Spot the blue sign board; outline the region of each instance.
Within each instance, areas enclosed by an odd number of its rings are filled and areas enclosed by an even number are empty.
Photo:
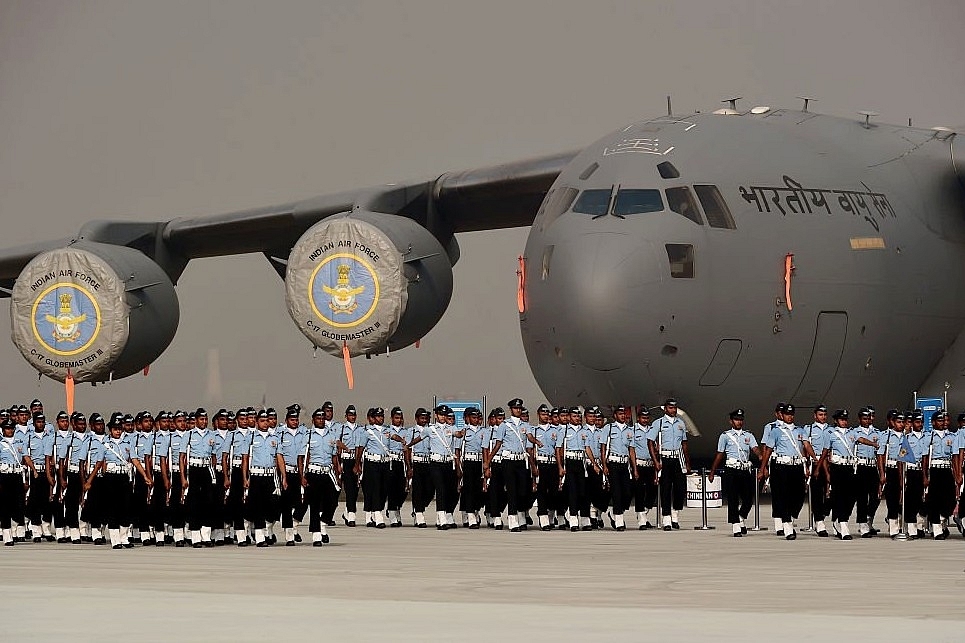
[[[942,398],[930,398],[916,397],[916,408],[921,410],[924,415],[924,431],[928,432],[932,430],[931,419],[931,414],[940,409],[944,408],[944,402]]]

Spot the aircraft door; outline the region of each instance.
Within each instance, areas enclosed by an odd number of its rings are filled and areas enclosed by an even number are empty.
[[[796,405],[806,407],[822,403],[835,378],[841,361],[846,340],[848,321],[848,313],[841,311],[821,311],[817,318],[815,337],[810,358],[805,373],[791,401]]]

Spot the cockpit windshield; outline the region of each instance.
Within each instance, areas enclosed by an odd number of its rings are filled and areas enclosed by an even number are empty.
[[[614,202],[612,214],[618,216],[662,211],[664,206],[660,191],[655,189],[619,189]]]
[[[605,189],[592,189],[583,191],[580,195],[573,207],[573,212],[598,216],[608,215],[612,190],[610,187]]]

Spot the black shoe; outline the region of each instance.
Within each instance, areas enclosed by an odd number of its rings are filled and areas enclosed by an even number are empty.
[[[528,529],[528,525],[527,524],[523,524],[521,525],[520,526],[520,530],[525,531]]]
[[[81,540],[70,540],[71,544],[78,545],[84,544],[83,543],[83,541]],[[12,542],[9,544],[13,544]]]
[[[779,537],[783,537],[785,535],[783,529],[778,529],[780,530],[775,531],[775,535]]]
[[[881,532],[880,531],[872,525],[869,525],[870,532],[872,535],[876,535]]]
[[[64,537],[57,539],[57,543],[60,544],[65,544],[70,542],[70,538]]]
[[[672,523],[672,529],[677,530],[681,529],[680,528],[680,524],[676,522]]]
[[[907,540],[917,540],[921,538],[922,537],[918,534],[910,534],[907,536]]]
[[[480,527],[478,523],[470,525],[469,525],[468,529],[474,530],[478,530]]]
[[[741,528],[741,533],[742,535],[746,535],[748,532],[747,528],[743,526]],[[825,537],[827,535],[826,531],[825,533]]]
[[[669,525],[664,525],[663,527],[663,531],[667,532],[671,531],[672,527]]]
[[[50,535],[49,536],[45,536],[44,538],[46,541],[47,542],[54,542],[55,538],[54,536]]]
[[[579,529],[582,531],[592,531],[593,529],[594,528],[590,525],[586,525],[582,527]]]
[[[98,538],[93,541],[94,546],[95,545],[106,545],[106,539],[102,538]]]
[[[199,549],[203,547],[202,543],[198,542],[192,544],[192,548],[194,548]]]
[[[277,536],[273,534],[267,539],[270,544],[273,545],[277,543]]]
[[[503,529],[503,525],[501,524],[497,525],[495,525],[494,528],[496,530],[501,530]]]
[[[442,524],[438,524],[440,525],[436,525],[436,529],[440,531],[443,531],[448,529],[448,525]]]
[[[298,543],[302,542],[302,538],[298,532],[295,532],[294,537],[295,542]]]
[[[402,527],[402,523],[400,522],[393,522],[389,524],[389,527],[394,528],[398,528]]]
[[[548,525],[540,528],[541,531],[551,531],[552,529],[552,527]]]
[[[326,521],[326,526],[334,526],[336,525],[336,521],[334,520],[329,520],[331,521]]]
[[[867,539],[875,537],[875,533],[871,531],[864,533],[859,536],[864,539]]]
[[[418,523],[414,526],[421,529],[423,529],[427,528],[427,523]]]
[[[576,532],[580,531],[580,528],[576,526],[574,526],[569,528],[571,532]]]
[[[142,546],[151,546],[155,545],[155,541],[156,542],[154,538],[150,538],[147,540],[141,542]]]
[[[119,550],[123,548],[121,544],[116,544],[112,546],[112,549],[117,550]]]
[[[950,532],[948,528],[944,526],[942,531],[945,538],[948,538],[950,534]]]
[[[90,536],[82,536],[81,538],[81,542],[92,543],[94,539]]]
[[[509,531],[513,533],[517,533],[521,531],[520,527],[514,527],[509,529]]]
[[[165,543],[163,539],[159,539],[154,542],[156,547],[162,547],[166,544]]]
[[[164,538],[165,545],[166,544],[172,544],[175,542],[173,536],[168,536],[167,534]]]
[[[468,521],[465,521],[462,523],[462,527],[465,528],[469,528],[470,525],[469,525]],[[401,522],[400,525],[401,527]]]
[[[568,527],[565,523],[560,523],[562,524],[557,525],[557,529],[561,530],[565,530],[569,528]]]
[[[41,537],[34,537],[33,540],[34,543],[39,543],[42,541]]]
[[[249,546],[249,543],[247,539],[238,542],[237,545],[239,547],[245,547]]]
[[[132,549],[134,545],[132,543],[128,542],[129,543],[124,543],[122,546],[126,549]]]
[[[270,546],[268,541],[263,541],[256,544],[256,547],[262,548]]]
[[[313,547],[320,547],[324,544],[320,541],[314,541],[312,544]]]
[[[732,536],[738,538],[743,537],[743,533],[741,532],[734,532]]]
[[[786,540],[796,540],[797,536],[797,533],[792,531],[792,532],[785,537]]]
[[[375,521],[373,520],[371,520],[366,523],[366,527],[370,528],[374,528],[376,525]]]
[[[949,537],[948,536],[945,532],[941,532],[943,533],[934,536],[933,539],[936,540],[945,540]]]
[[[525,524],[528,525],[534,525],[532,517],[527,514]]]
[[[384,523],[378,523],[375,525],[377,529],[384,529],[386,528],[386,524]]]
[[[186,545],[185,541],[181,540],[182,541],[177,541],[175,542],[175,546],[178,548],[182,548]]]
[[[825,530],[820,530],[822,531],[818,531],[817,534],[820,537],[829,537],[829,533]]]
[[[296,542],[293,540],[291,541],[286,541],[286,547],[289,547],[296,546]]]
[[[15,544],[15,540],[9,540],[11,541],[6,541],[4,542],[4,546],[14,546]]]
[[[324,544],[328,544],[330,542],[330,538],[328,534],[324,534],[323,533],[321,542]]]
[[[211,548],[215,546],[215,543],[212,541],[202,541],[202,543],[203,547],[207,548]]]
[[[622,526],[615,527],[616,531],[621,532],[626,531],[626,526],[624,525],[620,525]]]
[[[842,537],[841,536],[842,540],[844,540],[848,541],[853,540],[853,536],[850,534],[849,534]]]

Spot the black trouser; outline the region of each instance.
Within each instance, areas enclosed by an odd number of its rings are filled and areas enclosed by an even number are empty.
[[[247,503],[247,513],[255,529],[265,529],[268,522],[274,522],[275,518],[273,511],[273,498],[276,487],[273,475],[253,475],[249,476],[249,485]]]
[[[587,481],[587,488],[591,503],[601,515],[605,513],[610,503],[610,491],[604,484],[602,469],[599,474],[589,465],[587,471],[588,476]]]
[[[174,529],[183,529],[185,526],[185,508],[182,502],[182,485],[179,471],[170,471],[171,483],[170,498],[166,514],[168,524]]]
[[[855,471],[853,465],[847,464],[830,464],[830,500],[834,520],[838,522],[846,522],[850,520],[856,502],[855,489]]]
[[[50,498],[50,484],[45,471],[38,471],[37,476],[30,479],[30,494],[26,504],[26,515],[31,522],[35,530],[39,530],[43,522],[50,522],[52,519],[52,504]]]
[[[887,520],[898,520],[901,515],[901,479],[899,473],[899,468],[885,468],[886,481],[883,496],[884,494],[887,510]]]
[[[355,458],[341,460],[342,470],[342,485],[345,495],[345,512],[354,514],[357,510],[357,504],[359,492],[359,481],[354,469],[356,462]]]
[[[722,489],[727,498],[728,508],[728,523],[735,524],[739,523],[741,519],[746,519],[753,505],[754,487],[756,480],[751,470],[739,468],[726,468],[722,476]]]
[[[904,496],[905,508],[905,519],[907,523],[913,523],[917,522],[917,516],[924,515],[925,509],[923,498],[924,491],[923,476],[923,472],[919,469],[909,471],[906,467],[905,478],[905,492]]]
[[[423,513],[434,495],[434,490],[430,472],[430,464],[426,462],[413,462],[412,485],[412,503],[414,512]]]
[[[67,528],[75,528],[79,527],[79,507],[83,491],[83,485],[80,473],[68,472],[66,475],[66,485],[63,493],[64,521],[63,526]]]
[[[106,522],[106,504],[104,479],[103,474],[95,476],[88,491],[81,510],[80,519],[88,523],[93,528],[101,528]]]
[[[25,507],[25,491],[23,485],[23,476],[19,473],[1,473],[0,478],[0,528],[10,529],[13,522],[20,522],[24,519]]]
[[[638,512],[645,512],[654,507],[656,503],[658,488],[656,481],[656,471],[654,466],[643,466],[637,465],[637,470],[638,476],[634,483],[634,490],[635,510]]]
[[[305,505],[309,514],[309,531],[315,533],[321,532],[321,524],[330,522],[333,518],[338,504],[338,492],[332,479],[328,474],[320,473],[305,473],[308,484],[305,488]]]
[[[212,520],[211,503],[213,495],[213,482],[211,478],[211,469],[207,466],[193,466],[188,467],[188,493],[185,499],[185,512],[188,518],[188,523],[190,530],[197,531],[204,527],[209,527],[213,525]]]
[[[248,516],[245,504],[245,495],[244,491],[242,467],[238,466],[232,466],[230,476],[230,486],[226,496],[225,511],[227,519],[235,531],[241,531],[245,529],[244,521]]]
[[[493,518],[499,518],[507,504],[504,482],[503,462],[490,461],[490,481],[489,479],[486,501],[486,512]]]
[[[147,524],[155,530],[157,539],[164,539],[164,529],[167,497],[167,493],[164,484],[163,477],[160,471],[153,471],[153,485],[146,513],[147,517]]]
[[[659,484],[660,490],[661,512],[663,516],[671,516],[673,510],[679,511],[683,509],[686,495],[686,477],[681,467],[680,459],[674,458],[663,458]]]
[[[565,483],[569,500],[568,507],[571,518],[583,517],[589,518],[590,500],[587,490],[587,473],[584,460],[565,458]]]
[[[525,505],[526,494],[529,484],[528,472],[524,461],[504,459],[502,463],[504,483],[506,491],[506,495],[509,515],[514,515],[520,512],[524,511]]]
[[[823,521],[830,513],[831,505],[827,497],[828,481],[823,470],[814,466],[812,469],[812,474],[810,482],[811,506],[811,512],[814,518],[815,522]]]
[[[406,466],[404,461],[400,460],[391,460],[388,465],[387,479],[386,482],[387,508],[391,511],[396,511],[400,510],[407,496],[407,489]]]
[[[447,479],[449,487],[445,503],[444,510],[448,513],[453,513],[455,510],[459,500],[459,475],[456,468],[452,468],[451,473]]]
[[[856,518],[858,523],[872,522],[874,518],[874,512],[877,508],[878,502],[878,493],[880,482],[880,478],[877,466],[858,465],[855,484],[856,490]]]
[[[430,462],[430,475],[435,492],[436,507],[437,511],[447,512],[451,501],[449,496],[455,479],[455,472],[452,461],[448,462]]]
[[[558,511],[560,502],[559,479],[559,470],[555,460],[551,463],[538,463],[538,477],[536,493],[538,505],[537,515],[542,516],[547,516],[549,511]]]
[[[149,529],[147,505],[148,499],[148,488],[143,476],[138,473],[135,473],[132,492],[129,498],[128,514],[129,524],[138,529],[144,531]]]
[[[612,509],[614,515],[620,515],[629,509],[632,497],[631,490],[630,474],[627,463],[607,462],[609,483],[612,496]]]
[[[388,470],[388,463],[367,460],[363,458],[363,471],[361,483],[364,495],[363,502],[364,511],[369,512],[381,511],[385,508],[386,500],[386,486]]]
[[[801,464],[782,464],[775,461],[771,467],[770,475],[774,496],[772,501],[777,509],[776,517],[786,523],[791,522],[798,517],[803,506],[806,491],[804,470]]]
[[[535,492],[533,488],[533,473],[530,468],[526,465],[525,470],[525,483],[520,494],[520,502],[519,511],[528,512],[532,507],[535,501]],[[527,465],[529,461],[528,456],[527,457]]]
[[[462,488],[460,502],[460,507],[463,512],[474,513],[482,509],[484,502],[482,487],[482,465],[481,461],[462,461]],[[542,509],[542,501],[540,505]]]
[[[224,486],[225,475],[223,471],[216,470],[215,477],[215,482],[212,488],[212,496],[210,509],[211,513],[211,522],[214,528],[219,529],[223,528],[227,520],[226,505],[225,506],[226,492]]]
[[[281,493],[281,526],[285,529],[294,527],[295,512],[300,511],[301,504],[303,504],[302,495],[302,488],[300,479],[297,469],[294,471],[289,471],[286,465],[286,475],[287,489],[283,489]]]
[[[933,524],[939,524],[941,519],[950,517],[954,508],[957,495],[951,468],[939,468],[931,467],[929,473],[929,482],[927,500],[927,506],[929,522]]]
[[[123,525],[128,525],[130,516],[129,511],[130,498],[132,491],[131,483],[128,473],[106,473],[101,477],[96,479],[95,482],[99,481],[99,491],[102,501],[102,507],[101,516],[109,529],[118,529]]]

